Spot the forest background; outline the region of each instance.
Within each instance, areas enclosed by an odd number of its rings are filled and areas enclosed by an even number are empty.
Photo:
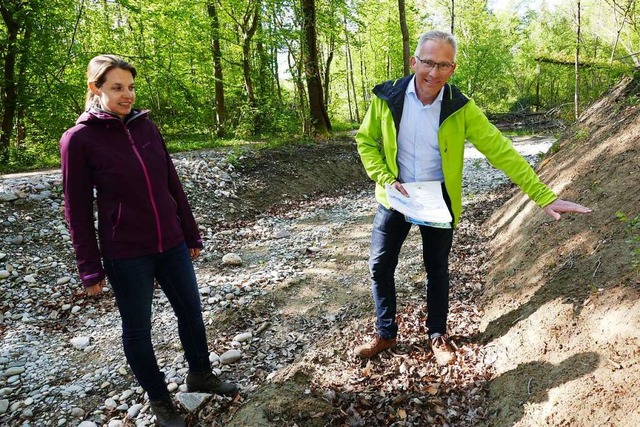
[[[263,141],[269,144],[298,143],[328,136],[332,131],[356,128],[370,103],[371,89],[376,83],[409,74],[409,59],[420,35],[429,28],[454,32],[458,40],[457,70],[451,80],[491,115],[500,112],[539,113],[570,121],[587,105],[640,64],[640,7],[635,0],[494,1],[478,0],[213,0],[201,1],[165,0],[3,0],[0,4],[0,50],[1,84],[0,173],[58,166],[58,140],[65,129],[71,126],[84,109],[85,73],[89,59],[101,53],[115,53],[132,62],[138,68],[136,107],[150,109],[172,151]]]

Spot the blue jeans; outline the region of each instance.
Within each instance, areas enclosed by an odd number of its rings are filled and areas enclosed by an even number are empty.
[[[372,292],[376,310],[377,321],[376,326],[377,332],[384,340],[397,337],[398,327],[396,321],[396,293],[394,276],[401,248],[413,224],[406,221],[403,214],[379,205],[374,219],[369,262],[372,284]],[[446,334],[446,329],[449,301],[449,281],[448,258],[452,243],[453,230],[423,226],[419,226],[422,239],[423,259],[426,275],[427,311],[428,315],[426,323],[429,334],[437,333]]]
[[[151,334],[151,311],[155,278],[167,297],[178,319],[178,331],[190,372],[211,372],[205,329],[201,311],[201,303],[192,262],[185,243],[162,253],[128,259],[104,259],[105,270],[114,291],[122,322],[122,340],[126,358],[137,380],[152,400],[160,400],[168,396],[164,376],[159,369],[152,345]]]

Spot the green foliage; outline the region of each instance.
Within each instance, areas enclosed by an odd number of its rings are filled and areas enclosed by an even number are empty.
[[[586,140],[590,135],[589,131],[587,128],[583,128],[581,127],[576,130],[573,137],[574,141],[578,142]]]
[[[62,0],[38,0],[22,3],[16,14],[20,27],[16,73],[18,113],[15,118],[11,147],[1,147],[10,160],[0,167],[5,170],[57,166],[57,140],[84,109],[85,71],[89,59],[100,53],[115,53],[134,63],[138,70],[136,107],[151,110],[151,117],[159,124],[172,150],[195,149],[229,143],[212,137],[221,128],[227,136],[245,140],[275,141],[274,144],[299,143],[309,131],[306,85],[299,73],[301,37],[299,2],[291,0],[232,0],[218,3],[219,31],[214,35],[206,3],[175,0],[70,2]],[[514,110],[552,110],[572,121],[575,77],[572,64],[576,45],[575,10],[571,1],[552,8],[544,5],[535,9],[494,13],[484,0],[460,0],[455,2],[455,33],[459,43],[455,83],[487,112]],[[396,0],[318,0],[316,6],[321,72],[329,66],[328,109],[334,128],[341,131],[357,128],[371,99],[371,89],[376,83],[403,76],[403,53]],[[583,3],[579,100],[583,108],[607,90],[620,76],[634,68],[634,46],[640,45],[640,32],[631,25],[640,15],[640,4],[631,8],[625,16],[607,4]],[[451,1],[424,2],[406,1],[407,24],[411,39],[411,55],[420,34],[429,29],[450,30]],[[248,65],[256,96],[255,105],[249,106],[242,62],[244,12],[260,1],[260,26],[251,40]],[[211,42],[214,36],[219,36],[227,122],[218,123]],[[0,67],[4,67],[7,49],[7,26],[0,26]],[[626,103],[630,106],[638,105],[640,97],[630,96]],[[7,83],[0,78],[0,92],[4,93]],[[6,114],[0,103],[0,114]],[[18,128],[22,139],[17,141]]]
[[[636,272],[640,272],[640,214],[633,217],[629,217],[621,211],[616,212],[616,217],[625,224],[626,232],[628,237],[627,242],[630,246],[632,260],[632,264]]]
[[[7,162],[0,163],[0,174],[12,173],[16,172],[58,168],[60,165],[60,160],[59,147],[57,141],[39,141],[30,141],[19,146],[20,147],[11,146],[8,151],[8,158]]]

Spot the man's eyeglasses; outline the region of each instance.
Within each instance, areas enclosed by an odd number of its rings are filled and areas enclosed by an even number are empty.
[[[438,63],[430,60],[424,60],[415,55],[415,57],[428,72],[437,66],[436,71],[446,72],[451,71],[455,67],[455,63],[442,62]]]

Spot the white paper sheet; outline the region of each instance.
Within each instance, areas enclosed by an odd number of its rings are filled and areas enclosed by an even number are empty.
[[[422,223],[435,223],[440,224],[452,222],[452,217],[447,207],[442,194],[441,183],[437,181],[426,181],[424,182],[402,183],[410,197],[406,197],[393,187],[387,184],[386,187],[387,197],[391,207],[408,217],[408,221],[412,219]]]

